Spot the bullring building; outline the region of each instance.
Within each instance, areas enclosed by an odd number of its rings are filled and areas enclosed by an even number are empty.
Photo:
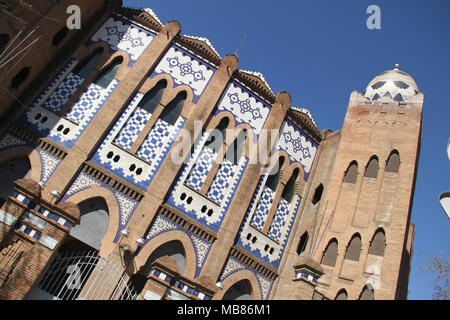
[[[297,105],[288,92],[273,92],[261,73],[240,69],[237,54],[220,55],[207,38],[183,35],[178,21],[161,22],[151,9],[124,8],[120,0],[79,1],[82,29],[68,29],[64,18],[70,1],[29,1],[32,7],[8,0],[0,21],[0,169],[2,180],[0,191],[0,299],[122,300],[315,299],[406,299],[415,227],[410,221],[420,145],[423,95],[412,77],[396,66],[377,75],[362,92],[352,91],[341,130],[320,130],[310,111]]]

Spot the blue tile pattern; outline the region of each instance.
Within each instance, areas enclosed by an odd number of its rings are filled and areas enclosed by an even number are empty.
[[[181,85],[187,85],[192,89],[194,97],[192,102],[197,103],[203,92],[216,70],[216,68],[207,62],[177,45],[172,45],[158,63],[154,70],[150,75],[150,79],[162,74],[167,74],[171,76],[174,81],[174,87]]]
[[[45,101],[44,106],[48,109],[52,111],[57,112],[62,108],[67,101],[78,88],[82,83],[84,79],[77,75],[70,72],[68,75],[62,82],[49,98]]]
[[[187,178],[185,183],[195,190],[199,192],[201,190],[203,183],[212,167],[212,166],[217,155],[211,148],[205,147],[202,151],[192,170]]]
[[[268,187],[264,187],[263,191],[257,205],[255,212],[251,221],[252,226],[261,231],[262,231],[271,208],[275,196],[275,192]]]
[[[280,239],[282,235],[282,231],[285,225],[286,225],[286,221],[289,213],[290,205],[285,199],[281,198],[275,214],[270,228],[268,234],[268,236],[278,242]]]
[[[133,114],[124,126],[117,137],[114,139],[114,143],[120,146],[126,150],[130,150],[130,149],[138,136],[144,128],[146,123],[150,120],[151,114],[145,110],[139,107],[137,107]]]
[[[139,58],[155,37],[157,35],[138,23],[130,20],[122,16],[117,15],[113,15],[106,20],[106,21],[86,43],[87,47],[96,42],[104,42],[110,47],[110,54],[117,51],[122,51],[127,52],[130,58],[129,65],[131,67]]]
[[[95,110],[97,103],[101,100],[104,89],[96,84],[92,83],[84,92],[81,96],[76,104],[72,108],[66,117],[76,123],[81,123],[85,119],[87,115],[91,110]]]
[[[122,113],[117,121],[93,156],[92,160],[104,168],[123,178],[134,185],[144,190],[148,188],[155,175],[184,126],[186,119],[180,116],[174,125],[170,125],[160,119],[158,119],[138,150],[135,155],[123,150],[129,148],[141,132],[142,128],[148,121],[143,121],[150,118],[150,114],[148,113],[138,121],[137,117],[144,114],[140,111],[135,112],[140,101],[144,95],[138,92]]]
[[[206,195],[215,202],[220,204],[226,192],[232,181],[234,174],[236,170],[236,166],[231,162],[224,158],[221,164],[216,176],[213,181]]]

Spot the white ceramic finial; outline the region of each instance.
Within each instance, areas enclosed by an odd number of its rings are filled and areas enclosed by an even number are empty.
[[[396,62],[394,70],[399,70],[398,67],[399,69],[399,64],[397,63]]]

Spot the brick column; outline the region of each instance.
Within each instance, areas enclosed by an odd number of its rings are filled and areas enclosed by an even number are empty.
[[[2,250],[0,257],[0,300],[20,300],[25,298],[69,232],[71,227],[79,222],[80,213],[78,207],[70,203],[63,203],[56,205],[42,200],[40,196],[41,190],[38,184],[30,179],[23,179],[15,182],[15,190],[4,205],[2,209],[2,217],[1,222],[7,226],[4,230],[1,246]]]
[[[317,285],[317,281],[324,272],[324,271],[320,264],[314,260],[308,257],[300,257],[300,258],[294,268],[295,273],[293,281],[294,283],[293,298],[300,300],[312,300],[315,296],[315,289]]]
[[[265,165],[258,163],[255,164],[249,163],[241,181],[236,191],[235,196],[230,205],[228,212],[234,215],[227,214],[222,224],[226,227],[226,231],[221,229],[218,234],[218,238],[214,243],[208,256],[205,266],[202,270],[201,276],[207,274],[213,279],[218,279],[223,266],[224,265],[240,227],[261,175],[261,170]],[[285,115],[291,104],[291,96],[286,92],[282,92],[276,95],[276,101],[269,115],[264,127],[270,134],[270,129],[280,129],[282,125]],[[271,140],[269,136],[267,140],[268,146],[268,150],[272,150]]]

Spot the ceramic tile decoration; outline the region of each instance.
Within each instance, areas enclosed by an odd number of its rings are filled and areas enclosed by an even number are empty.
[[[258,281],[260,291],[262,300],[268,300],[273,286],[273,281],[266,277],[262,275],[253,269],[249,267],[232,256],[228,256],[227,260],[219,277],[219,281],[222,282],[227,279],[231,275],[242,270],[248,270],[254,273]]]
[[[60,164],[62,160],[59,158],[51,154],[40,148],[36,148],[39,154],[41,163],[41,174],[40,181],[46,183],[48,180],[59,165]]]
[[[195,251],[196,257],[196,271],[195,276],[197,277],[200,273],[202,269],[207,256],[212,246],[212,244],[200,238],[196,235],[175,223],[171,221],[167,218],[161,215],[158,215],[152,224],[152,226],[145,237],[146,243],[150,242],[156,237],[167,232],[173,231],[177,230],[186,233],[189,237],[191,241]]]
[[[140,147],[135,155],[127,151],[131,148],[132,144],[141,132],[146,123],[150,120],[151,114],[137,106],[144,95],[141,93],[137,93],[120,117],[92,158],[93,161],[138,187],[144,190],[148,188],[153,178],[185,124],[186,120],[181,115],[173,126],[160,119],[158,119]]]
[[[80,172],[79,174],[68,190],[63,196],[61,202],[65,201],[77,193],[95,186],[107,189],[113,194],[115,199],[116,199],[119,210],[119,226],[114,241],[116,244],[120,236],[120,232],[127,226],[128,222],[135,211],[139,203],[135,200],[114,189],[95,178],[84,172]]]
[[[93,43],[102,41],[105,42],[109,45],[111,52],[123,51],[129,54],[130,60],[129,66],[132,66],[139,58],[155,37],[156,34],[144,28],[143,26],[124,17],[116,15],[111,15],[106,21],[88,41],[85,45],[89,46]]]
[[[243,175],[249,161],[246,157],[242,157],[237,166],[230,166],[226,162],[222,163],[223,169],[218,171],[206,196],[199,193],[207,174],[210,170],[211,163],[210,160],[213,156],[213,152],[207,147],[203,147],[208,137],[208,133],[205,133],[196,144],[191,159],[184,167],[181,173],[176,179],[176,184],[170,192],[167,201],[173,207],[211,229],[217,232],[220,228],[229,206]],[[224,181],[223,185],[219,187],[219,181]],[[231,168],[232,172],[227,171]]]
[[[171,76],[174,82],[174,87],[181,85],[187,85],[192,89],[194,96],[193,102],[196,103],[200,97],[215,72],[215,68],[187,51],[176,45],[172,45],[167,52],[161,59],[150,76],[152,78],[160,74],[167,74]]]
[[[251,221],[252,226],[261,231],[262,231],[273,202],[274,201],[275,193],[274,191],[267,187],[264,187],[263,192],[260,198],[256,209]]]
[[[24,140],[19,138],[12,134],[8,132],[6,132],[0,139],[0,151],[8,149],[14,147],[18,146],[22,146],[27,145],[27,142]]]
[[[275,150],[283,150],[287,152],[289,156],[290,162],[298,162],[302,164],[305,173],[304,178],[307,181],[319,146],[314,142],[295,125],[287,119],[283,123],[277,146],[275,146]]]
[[[288,239],[301,202],[301,197],[295,194],[291,203],[289,204],[283,199],[281,199],[274,216],[268,234],[263,233],[262,229],[267,220],[268,211],[262,211],[261,203],[265,201],[262,197],[269,188],[263,187],[268,175],[263,175],[260,180],[253,196],[240,230],[237,242],[238,246],[276,268],[278,268],[284,253],[286,244]],[[264,206],[265,210],[270,210],[270,207]]]
[[[253,128],[255,134],[259,135],[271,110],[271,107],[251,93],[251,92],[235,81],[231,81],[228,85],[224,93],[217,104],[217,108],[216,115],[222,111],[226,110],[231,112],[234,116],[236,122],[236,126],[241,123],[245,123],[249,125]]]

